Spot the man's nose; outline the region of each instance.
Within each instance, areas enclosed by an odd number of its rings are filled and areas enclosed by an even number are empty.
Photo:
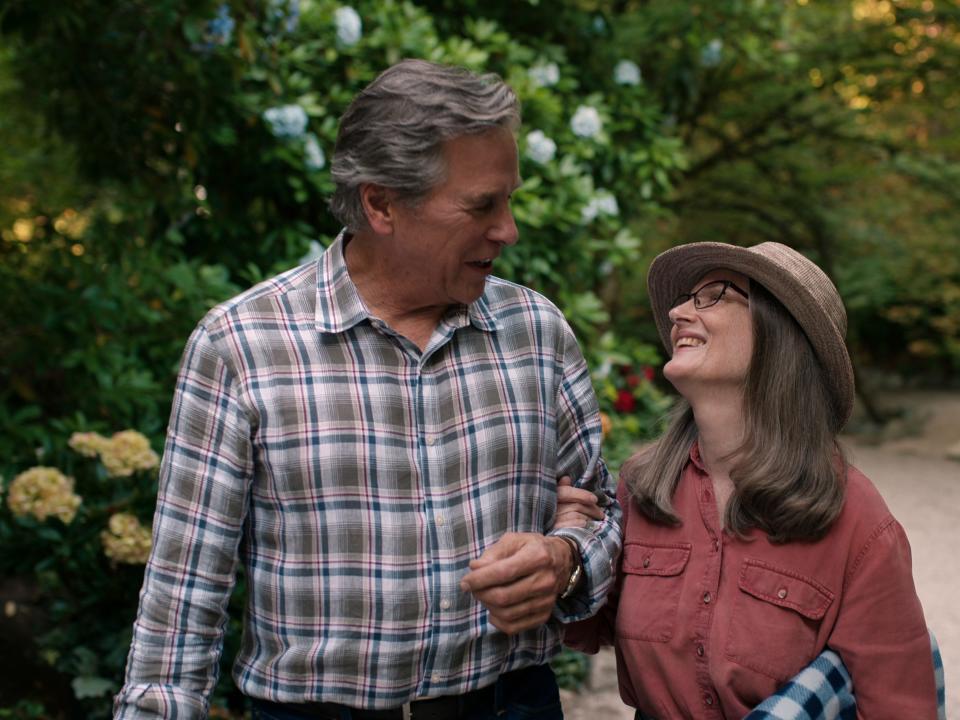
[[[501,212],[495,224],[488,233],[489,240],[506,245],[515,245],[518,241],[519,235],[515,220],[511,209],[507,206]]]

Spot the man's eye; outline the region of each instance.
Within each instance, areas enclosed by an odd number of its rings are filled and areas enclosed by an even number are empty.
[[[488,212],[493,209],[494,205],[493,201],[484,201],[474,206],[474,212]]]

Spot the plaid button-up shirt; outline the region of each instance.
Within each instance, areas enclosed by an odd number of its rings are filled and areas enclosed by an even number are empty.
[[[346,270],[342,235],[319,260],[280,275],[211,310],[193,333],[184,352],[163,459],[153,537],[124,686],[116,700],[117,718],[202,717],[215,681],[229,598],[239,564],[246,568],[247,592],[243,641],[232,671],[237,685],[247,695],[285,702],[332,701],[363,708],[392,708],[417,697],[460,693],[489,684],[502,672],[547,661],[560,648],[560,622],[595,613],[604,600],[620,544],[619,516],[613,483],[601,459],[599,413],[585,361],[562,314],[545,298],[522,287],[491,277],[481,298],[467,307],[451,307],[423,351],[369,314]],[[493,628],[484,609],[458,586],[471,561],[507,532],[547,532],[555,515],[557,477],[564,473],[598,494],[606,511],[605,521],[553,533],[575,539],[582,553],[587,581],[577,596],[559,604],[547,625],[510,637]]]

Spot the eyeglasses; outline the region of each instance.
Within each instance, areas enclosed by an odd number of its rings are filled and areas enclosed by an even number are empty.
[[[676,308],[693,298],[695,309],[701,310],[717,304],[724,296],[729,287],[748,300],[750,295],[729,280],[709,282],[693,293],[685,293],[678,295],[670,305],[670,309]]]

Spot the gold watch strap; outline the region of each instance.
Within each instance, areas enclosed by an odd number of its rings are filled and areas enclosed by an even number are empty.
[[[569,577],[566,587],[560,595],[560,599],[566,599],[572,595],[580,583],[583,573],[582,561],[578,545],[571,538],[561,537],[572,549],[574,560],[574,567]]]

